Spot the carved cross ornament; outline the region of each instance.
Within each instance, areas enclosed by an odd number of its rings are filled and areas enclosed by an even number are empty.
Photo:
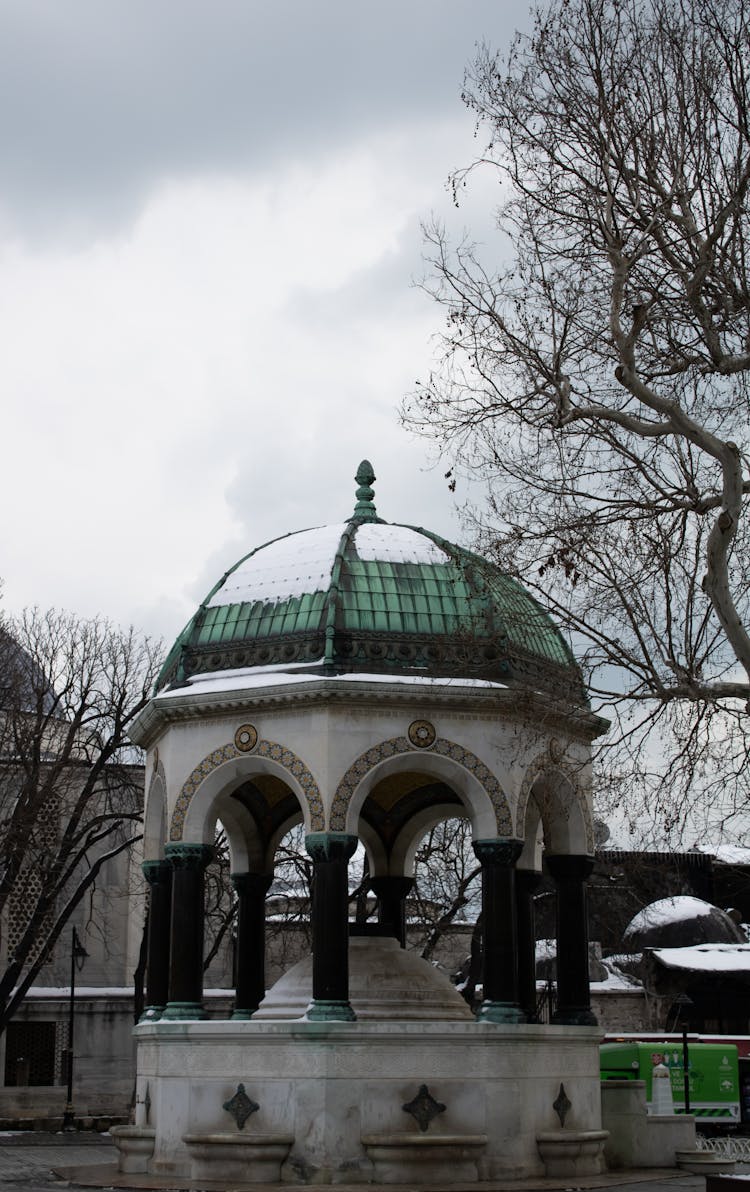
[[[426,1132],[430,1123],[436,1116],[445,1111],[446,1107],[443,1103],[438,1102],[430,1093],[426,1084],[421,1084],[417,1094],[410,1102],[405,1103],[401,1108],[415,1118],[421,1132]]]
[[[236,1092],[233,1097],[223,1104],[223,1109],[230,1113],[240,1130],[244,1128],[244,1124],[251,1115],[259,1109],[259,1105],[252,1100],[246,1093],[244,1084],[239,1083]]]

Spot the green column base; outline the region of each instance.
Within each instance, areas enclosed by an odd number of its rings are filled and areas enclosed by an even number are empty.
[[[526,1022],[526,1016],[520,1006],[514,1003],[497,1001],[483,1001],[477,1013],[477,1021],[501,1024],[517,1024]]]
[[[308,1006],[306,1017],[312,1021],[356,1021],[356,1015],[348,1001],[316,1000]]]
[[[144,1010],[139,1019],[139,1022],[143,1022],[156,1021],[162,1018],[164,1014],[165,1008],[164,1006],[147,1006]]]
[[[161,1016],[161,1020],[173,1020],[206,1019],[207,1015],[201,1003],[185,1002],[169,1002]]]
[[[249,1009],[234,1009],[231,1015],[231,1020],[236,1021],[249,1021],[252,1017],[254,1011]]]
[[[598,1025],[598,1020],[590,1007],[565,1007],[557,1011],[552,1017],[551,1022],[555,1025],[563,1025],[594,1026]]]

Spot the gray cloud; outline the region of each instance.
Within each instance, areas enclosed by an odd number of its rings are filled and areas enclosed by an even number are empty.
[[[9,219],[26,235],[76,230],[87,237],[99,223],[125,219],[159,180],[209,172],[267,169],[284,156],[308,157],[319,149],[403,120],[456,114],[464,67],[478,39],[505,44],[513,28],[526,20],[525,5],[487,0],[380,0],[379,4],[349,0],[262,0],[66,0],[4,0],[0,5],[0,200]]]

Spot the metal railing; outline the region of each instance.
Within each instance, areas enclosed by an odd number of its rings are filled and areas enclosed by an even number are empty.
[[[550,1023],[557,1006],[557,992],[556,985],[553,981],[549,980],[544,989],[538,991],[536,1005],[536,1015],[538,1023]]]
[[[711,1152],[718,1157],[734,1160],[741,1163],[750,1163],[750,1137],[742,1135],[728,1135],[706,1136],[699,1133],[696,1138],[697,1149]]]

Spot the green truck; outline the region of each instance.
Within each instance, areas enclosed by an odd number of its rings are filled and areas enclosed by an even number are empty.
[[[740,1123],[740,1091],[737,1048],[735,1044],[691,1043],[688,1050],[690,1112],[703,1122],[713,1122],[728,1126]],[[682,1042],[629,1042],[602,1043],[600,1050],[601,1080],[616,1079],[644,1080],[646,1084],[646,1098],[650,1108],[652,1100],[652,1070],[657,1063],[664,1063],[669,1070],[675,1113],[685,1113]]]

